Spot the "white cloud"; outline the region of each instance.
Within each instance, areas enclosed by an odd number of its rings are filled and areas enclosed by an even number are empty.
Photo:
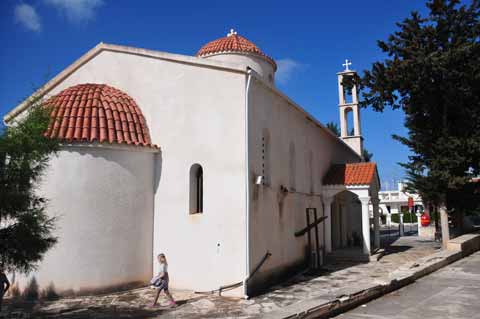
[[[41,29],[41,25],[40,18],[35,9],[35,8],[27,4],[20,4],[15,6],[14,12],[15,20],[26,28],[32,31],[39,32]]]
[[[95,17],[95,11],[104,4],[104,0],[44,0],[45,3],[54,7],[71,22],[78,24],[87,22],[91,20]]]
[[[276,61],[277,65],[276,77],[276,81],[280,84],[286,84],[291,79],[295,72],[296,72],[302,68],[303,64],[300,63],[292,59],[288,58],[283,58],[285,59],[280,59]]]

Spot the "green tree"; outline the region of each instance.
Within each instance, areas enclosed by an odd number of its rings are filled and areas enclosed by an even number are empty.
[[[448,228],[447,213],[461,213],[462,207],[455,198],[459,190],[469,191],[467,185],[472,177],[479,174],[480,160],[480,47],[479,0],[474,0],[468,5],[461,5],[459,0],[429,0],[426,5],[429,10],[428,16],[423,17],[417,12],[412,12],[410,16],[397,25],[399,29],[389,36],[387,40],[378,42],[380,49],[389,56],[382,61],[375,62],[369,70],[365,71],[359,82],[363,97],[362,106],[371,106],[374,110],[383,111],[386,106],[395,109],[402,109],[405,114],[405,125],[409,131],[408,136],[393,136],[397,140],[407,146],[412,152],[408,162],[401,165],[406,168],[409,189],[419,192],[424,200],[440,208],[444,245],[448,239]]]
[[[335,122],[328,122],[327,124],[326,122],[326,127],[331,131],[338,137],[341,135],[340,130],[338,126]],[[371,154],[364,146],[362,155],[363,157],[365,162],[370,162],[373,156],[372,152]],[[353,128],[350,133],[350,135],[354,135],[353,130]]]
[[[59,142],[44,136],[50,120],[49,111],[37,97],[29,101],[29,110],[27,115],[22,119],[13,123],[4,129],[0,136],[0,261],[6,269],[27,272],[35,268],[37,264],[42,258],[45,252],[55,244],[57,240],[52,233],[54,226],[55,219],[48,217],[45,211],[47,200],[39,196],[36,191],[37,186],[52,154],[56,153],[59,148]]]
[[[338,137],[340,137],[341,133],[338,125],[334,122],[328,122],[327,124],[326,122],[326,127]]]

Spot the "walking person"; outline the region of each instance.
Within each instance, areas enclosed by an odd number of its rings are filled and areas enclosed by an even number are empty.
[[[0,313],[2,309],[2,303],[4,294],[7,292],[10,286],[10,283],[4,271],[3,265],[2,267],[0,264]]]
[[[169,300],[169,303],[172,307],[177,305],[175,301],[169,291],[168,286],[169,281],[168,268],[168,263],[165,254],[162,253],[157,256],[158,261],[160,265],[159,274],[153,278],[152,277],[151,283],[157,290],[157,291],[152,307],[156,306],[159,296],[162,290],[163,290],[165,294]]]

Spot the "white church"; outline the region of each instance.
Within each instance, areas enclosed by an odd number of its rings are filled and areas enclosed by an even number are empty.
[[[346,62],[344,71],[338,73],[341,138],[337,137],[316,119],[275,87],[276,62],[248,40],[232,30],[228,35],[205,44],[195,56],[189,56],[102,43],[90,50],[37,91],[53,109],[47,136],[61,140],[62,150],[53,158],[38,191],[49,200],[48,213],[59,218],[56,231],[60,242],[46,254],[37,271],[24,276],[17,274],[14,282],[21,288],[33,276],[42,288],[53,283],[58,293],[83,293],[107,291],[135,285],[145,285],[157,269],[156,254],[165,253],[168,260],[172,288],[200,291],[220,290],[232,296],[247,297],[305,267],[321,265],[338,251],[353,251],[367,260],[374,248],[379,246],[378,193],[380,186],[376,165],[362,160],[362,136],[356,86],[344,89],[343,78],[355,75]],[[6,124],[11,125],[29,109],[25,101],[3,117]],[[353,112],[354,136],[348,136],[347,115]],[[369,217],[368,206],[373,205],[374,219]]]

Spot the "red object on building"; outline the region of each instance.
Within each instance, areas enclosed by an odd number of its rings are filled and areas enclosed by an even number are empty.
[[[423,213],[421,216],[421,226],[425,227],[429,225],[430,223],[430,218],[428,214],[429,213]]]
[[[408,206],[409,208],[413,208],[414,206],[414,201],[412,197],[409,197],[408,200]]]

